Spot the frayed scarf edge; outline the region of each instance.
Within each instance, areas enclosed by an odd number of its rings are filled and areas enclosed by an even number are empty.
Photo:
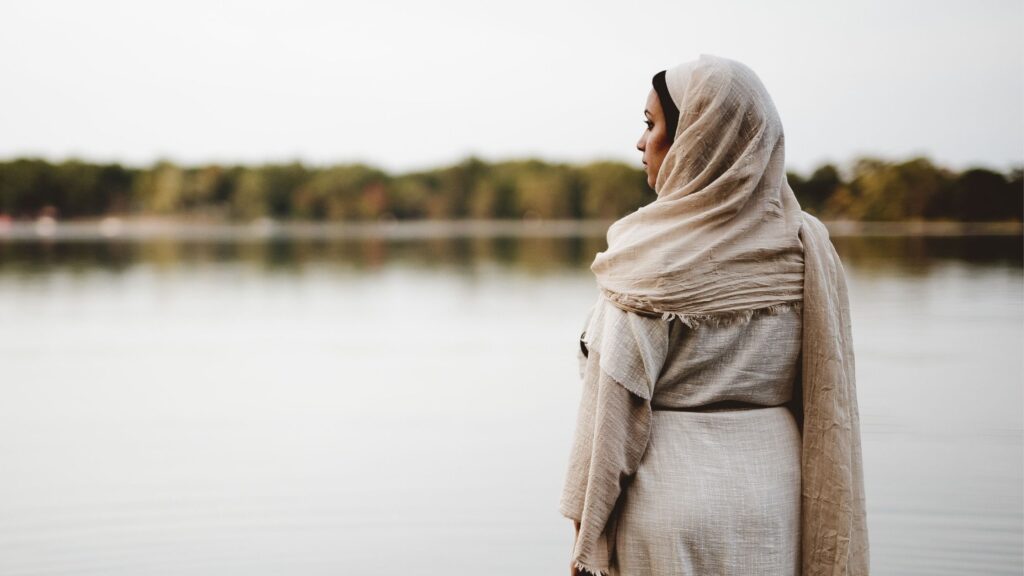
[[[669,320],[678,319],[685,325],[692,329],[702,326],[721,326],[748,321],[755,316],[774,315],[793,309],[798,312],[802,311],[802,300],[793,301],[775,304],[762,308],[711,313],[692,314],[688,313],[665,312],[660,315],[663,320]]]
[[[595,576],[608,576],[609,572],[609,569],[596,569],[589,566],[585,564],[578,560],[576,560],[574,566],[577,569],[585,570],[586,572]]]

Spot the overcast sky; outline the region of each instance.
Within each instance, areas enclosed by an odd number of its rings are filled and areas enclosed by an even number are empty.
[[[976,164],[1002,170],[1024,161],[1024,6],[1022,0],[799,2],[618,2],[531,0],[495,3],[457,0],[347,2],[178,0],[171,2],[81,0],[5,2],[0,10],[0,157],[37,156],[146,164],[160,157],[185,163],[301,160],[318,164],[359,160],[400,171],[453,162],[473,154],[492,160],[532,156],[573,162],[610,157],[640,164],[634,145],[642,129],[642,110],[653,73],[706,52],[743,61],[758,73],[773,96],[786,130],[788,168],[805,171],[829,160],[843,165],[861,153],[901,160],[920,153],[955,169]]]

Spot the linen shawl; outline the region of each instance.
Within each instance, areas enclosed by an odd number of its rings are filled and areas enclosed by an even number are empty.
[[[784,141],[781,120],[764,86],[754,72],[739,62],[703,53],[671,74],[680,115],[675,138],[657,175],[656,200],[615,222],[608,230],[608,250],[597,255],[592,267],[605,300],[597,304],[588,328],[588,347],[599,352],[602,370],[635,395],[649,400],[667,351],[659,322],[636,322],[626,313],[680,320],[690,326],[748,321],[754,314],[771,313],[785,306],[802,306],[803,327],[800,377],[794,390],[794,414],[801,428],[801,560],[803,576],[868,575],[869,554],[853,344],[845,272],[823,223],[802,210],[787,181],[784,168]],[[596,519],[597,526],[582,526],[573,553],[578,566],[605,571],[614,552],[605,542],[605,519]],[[567,481],[581,484],[579,492],[595,494],[618,487],[586,487],[588,463],[572,463]],[[585,517],[586,502],[569,514],[578,519]]]

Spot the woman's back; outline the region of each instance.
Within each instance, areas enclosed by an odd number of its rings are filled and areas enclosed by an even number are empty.
[[[801,317],[799,307],[787,307],[774,314],[755,315],[748,321],[691,329],[678,320],[671,322],[667,361],[653,391],[651,428],[644,455],[623,495],[617,519],[616,559],[610,572],[631,575],[678,574],[799,575],[800,517],[800,433],[787,403],[791,400],[798,369],[801,344]]]
[[[652,408],[666,410],[706,406],[716,402],[733,401],[765,406],[780,405],[791,401],[794,382],[798,372],[802,333],[802,319],[799,305],[785,307],[772,314],[758,314],[745,321],[691,328],[678,319],[671,321],[669,328],[669,344],[665,364],[653,390]]]
[[[572,517],[574,509],[605,501],[603,531],[592,550],[575,550],[593,558],[590,568],[612,574],[799,574],[800,512],[800,433],[789,407],[799,369],[802,323],[799,303],[729,323],[689,327],[681,321],[645,317],[618,311],[599,301],[594,312],[618,317],[606,323],[600,338],[636,343],[635,357],[657,357],[661,330],[668,333],[663,365],[647,400],[628,390],[644,392],[639,374],[629,377],[606,361],[605,368],[620,375],[618,380],[607,375],[598,351],[581,346],[584,391],[580,422],[573,448],[573,463],[563,492],[563,512]],[[600,483],[597,478],[622,478],[621,483]]]

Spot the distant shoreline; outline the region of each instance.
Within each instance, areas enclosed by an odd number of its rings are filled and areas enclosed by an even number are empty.
[[[61,241],[150,240],[211,241],[383,239],[391,240],[461,238],[551,238],[602,237],[613,220],[470,220],[421,220],[358,222],[280,221],[260,218],[249,223],[187,220],[170,218],[132,217],[108,217],[101,219],[62,221],[44,218],[33,221],[0,221],[0,241],[28,241],[51,240]],[[881,221],[860,221],[836,220],[824,222],[832,237],[889,237],[912,236],[949,237],[972,236],[1024,236],[1024,222]]]

